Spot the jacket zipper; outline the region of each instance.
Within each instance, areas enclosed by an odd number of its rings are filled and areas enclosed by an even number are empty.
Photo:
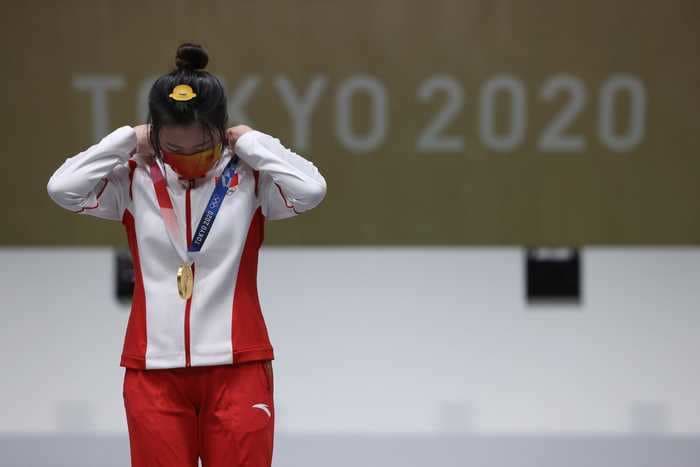
[[[191,367],[190,344],[190,312],[192,296],[191,297],[187,299],[185,307],[185,325],[184,334],[186,358],[186,367]],[[189,180],[189,181],[186,193],[186,229],[187,247],[189,248],[191,244],[192,233],[191,232],[191,200],[190,191],[195,180]],[[193,280],[195,273],[195,265],[193,262],[192,266]],[[192,295],[195,293],[193,289]]]

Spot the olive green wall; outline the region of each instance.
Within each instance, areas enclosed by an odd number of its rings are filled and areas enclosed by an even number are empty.
[[[121,224],[70,213],[53,204],[46,192],[46,181],[60,164],[118,126],[142,123],[149,80],[173,68],[176,45],[185,40],[203,43],[211,55],[208,70],[225,80],[229,92],[232,124],[245,123],[275,136],[317,165],[328,181],[328,196],[318,208],[292,220],[268,223],[266,244],[552,244],[688,244],[700,241],[700,172],[699,145],[700,73],[698,29],[700,8],[696,1],[630,1],[476,0],[419,2],[388,0],[343,2],[306,0],[294,2],[184,2],[24,1],[7,8],[2,31],[7,109],[3,113],[2,194],[7,220],[0,232],[0,245],[126,245]],[[102,105],[90,89],[97,84],[106,90]],[[299,102],[309,103],[305,115]]]

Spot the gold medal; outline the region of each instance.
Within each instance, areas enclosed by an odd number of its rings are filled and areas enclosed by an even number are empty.
[[[186,300],[190,298],[192,294],[193,288],[193,273],[190,264],[184,263],[178,268],[177,275],[177,283],[179,295]]]

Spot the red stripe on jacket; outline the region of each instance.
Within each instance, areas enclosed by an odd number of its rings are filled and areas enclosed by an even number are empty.
[[[132,258],[134,273],[134,290],[131,309],[126,331],[120,365],[145,369],[145,361],[147,340],[146,319],[146,301],[138,246],[133,215],[126,209],[122,218],[122,222],[125,228]]]
[[[260,306],[257,285],[257,271],[259,250],[264,238],[264,225],[265,219],[259,206],[252,217],[247,234],[246,240],[240,261],[235,287],[232,309],[232,344],[234,355],[234,363],[244,361],[269,358],[269,337]]]
[[[109,182],[109,179],[105,178],[106,182],[105,183],[99,192],[96,197],[96,203],[94,206],[84,207],[77,211],[71,211],[75,213],[80,213],[86,210],[90,209],[94,209],[98,207],[99,207],[99,199],[106,187]]]
[[[128,161],[129,171],[129,182],[130,180],[129,189],[129,193],[130,199],[133,199],[132,191],[133,179],[134,171],[137,166],[137,162],[135,160],[131,159]]]

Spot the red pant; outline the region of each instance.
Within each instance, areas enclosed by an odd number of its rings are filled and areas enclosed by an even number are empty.
[[[200,456],[204,467],[270,467],[272,460],[274,425],[273,377],[271,360],[225,365],[143,370],[125,367],[123,392],[129,435],[132,467],[197,467]]]

